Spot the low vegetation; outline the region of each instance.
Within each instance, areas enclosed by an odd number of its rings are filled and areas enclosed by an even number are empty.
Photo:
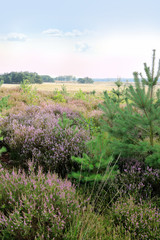
[[[155,75],[155,51],[153,51],[152,65],[150,69],[145,63],[144,67],[146,78],[135,71],[134,76],[134,85],[124,85],[119,78],[115,83],[114,89],[103,89],[103,94],[96,90],[84,91],[80,88],[77,92],[69,91],[68,85],[61,85],[61,88],[50,91],[39,91],[31,86],[29,81],[24,80],[16,89],[0,87],[0,155],[0,239],[31,240],[53,239],[58,240],[88,240],[92,239],[99,240],[123,240],[127,239],[140,240],[160,239],[160,123],[160,94],[157,88],[160,71],[160,62]]]

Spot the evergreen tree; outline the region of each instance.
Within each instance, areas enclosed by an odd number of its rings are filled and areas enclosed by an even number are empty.
[[[83,157],[72,157],[72,160],[78,164],[79,166],[79,170],[77,171],[72,171],[72,172],[69,176],[74,179],[75,179],[79,182],[84,183],[88,183],[91,185],[108,180],[109,179],[114,178],[117,173],[118,173],[116,164],[113,163],[113,157],[110,151],[108,143],[108,138],[105,137],[104,134],[99,133],[97,136],[93,137],[93,139],[88,142],[87,145],[88,153],[83,153]]]
[[[113,101],[118,102],[119,103],[123,101],[123,97],[125,89],[122,90],[121,88],[123,84],[120,78],[115,82],[115,84],[117,87],[117,89],[112,89],[113,96],[112,97]]]
[[[103,128],[109,132],[112,137],[112,141],[111,141],[113,152],[117,154],[121,153],[121,156],[128,157],[138,157],[139,159],[146,160],[147,165],[148,164],[156,167],[160,167],[160,91],[155,89],[160,75],[160,60],[159,63],[157,72],[155,75],[155,50],[153,50],[152,68],[148,67],[146,63],[144,63],[144,69],[146,76],[146,78],[143,77],[141,73],[135,72],[133,73],[135,86],[130,85],[126,90],[125,106],[121,107],[119,103],[115,103],[108,95],[106,91],[104,95],[105,99],[104,103],[99,106],[104,112]]]

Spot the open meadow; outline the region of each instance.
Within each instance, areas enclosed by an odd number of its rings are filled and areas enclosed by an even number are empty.
[[[105,91],[110,91],[114,88],[116,87],[115,82],[95,82],[92,84],[83,84],[71,82],[56,82],[54,83],[48,83],[36,84],[32,84],[32,87],[37,89],[39,91],[47,91],[51,92],[56,91],[56,90],[61,91],[64,85],[68,93],[75,93],[81,90],[85,93],[88,93],[94,91],[98,94],[104,93],[102,92]],[[20,86],[19,84],[5,84],[1,87],[3,88],[8,89],[16,88]],[[134,82],[130,83],[132,82],[126,83],[124,82],[123,86],[129,87],[127,86],[132,85],[134,86]],[[156,89],[159,89],[160,87],[160,83],[157,83]]]
[[[115,83],[113,82],[95,82],[92,84],[82,84],[78,83],[62,82],[56,82],[54,83],[49,83],[37,84],[33,84],[33,88],[34,86],[37,90],[44,91],[49,91],[62,90],[62,86],[65,86],[67,91],[71,93],[73,93],[77,92],[81,89],[84,92],[90,92],[95,90],[98,93],[103,93],[104,90],[111,91],[114,87],[115,89]],[[18,84],[5,84],[1,87],[6,88],[15,88],[21,86]],[[129,85],[128,83],[127,86]]]

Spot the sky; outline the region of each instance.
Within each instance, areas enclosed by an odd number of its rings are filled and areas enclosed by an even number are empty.
[[[105,78],[132,78],[134,71],[143,72],[143,63],[146,62],[151,66],[152,54],[152,50],[156,49],[157,64],[160,57],[160,0],[13,0],[1,0],[0,29],[0,74],[15,71],[23,71],[36,72],[42,75],[49,75],[53,77],[64,75],[72,75],[78,77]]]

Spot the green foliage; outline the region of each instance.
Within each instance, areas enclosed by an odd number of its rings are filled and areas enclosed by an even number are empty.
[[[61,88],[62,89],[61,92],[63,95],[67,95],[67,89],[65,85],[63,84]]]
[[[55,92],[54,90],[54,96],[53,94],[52,98],[55,102],[62,103],[66,103],[66,98],[65,100],[64,96],[60,91],[56,90]]]
[[[94,96],[95,96],[96,92],[96,90],[94,90],[89,93]]]
[[[42,75],[39,77],[41,77],[43,82],[55,82],[54,78],[53,78],[48,75]]]
[[[10,107],[8,104],[8,100],[10,96],[4,96],[6,97],[2,97],[0,100],[0,111],[1,113],[3,109],[9,109]]]
[[[86,99],[86,95],[80,88],[79,91],[74,94],[74,98],[77,99],[85,100]]]
[[[23,72],[13,72],[9,73],[6,73],[2,75],[0,75],[0,80],[2,80],[5,82],[3,83],[14,84],[19,84],[25,80],[25,78],[26,80],[27,78],[30,83],[42,83],[43,80],[42,79],[37,73]]]
[[[125,94],[125,85],[122,90],[122,88],[121,88],[123,84],[121,80],[122,79],[117,79],[117,81],[115,83],[117,87],[117,89],[112,89],[111,94],[111,96],[110,96],[114,102],[121,103],[123,100],[124,102]]]
[[[20,88],[22,91],[22,96],[23,94],[26,98],[27,96],[27,103],[31,104],[35,104],[35,101],[38,100],[38,97],[36,88],[32,89],[32,85],[31,87],[30,83],[28,79],[26,79],[20,84]]]
[[[73,119],[70,119],[68,118],[66,113],[64,112],[61,118],[59,118],[58,123],[62,130],[68,129],[68,128],[72,127],[73,132],[73,136],[72,137],[78,132],[77,125]]]
[[[59,76],[55,78],[54,77],[54,81],[76,81],[76,77],[72,76],[73,75],[69,75],[67,76]]]
[[[3,109],[8,109],[9,107],[8,102],[9,96],[4,96],[6,97],[2,97],[0,100],[0,113],[1,113]],[[0,157],[2,153],[6,151],[7,150],[3,147],[1,147],[0,150]],[[1,129],[0,131],[0,142],[3,141],[3,137],[1,135]],[[2,80],[0,83],[0,88],[2,86],[3,82]]]
[[[86,77],[84,78],[80,78],[76,81],[79,83],[86,83],[84,84],[89,83],[94,83],[93,79]]]
[[[71,177],[76,179],[84,183],[84,182],[88,182],[92,183],[104,181],[110,178],[114,178],[117,173],[116,166],[113,166],[113,160],[108,144],[108,138],[104,137],[104,135],[102,134],[98,134],[97,136],[87,143],[88,153],[89,154],[83,153],[83,158],[77,157],[72,157],[72,160],[78,163],[80,166],[81,171],[75,172],[73,171],[70,176]]]
[[[6,97],[2,97],[0,100],[0,111],[1,113],[3,109],[7,109],[11,106],[8,105],[8,100],[10,96],[4,96]],[[2,79],[0,82],[0,88],[4,82],[3,81]]]
[[[82,119],[79,119],[79,123],[80,121],[84,129],[87,129],[85,130],[89,131],[90,135],[93,136],[98,135],[96,134],[100,133],[100,127],[98,123],[94,117],[92,117],[86,118],[82,116]]]
[[[2,79],[0,82],[0,87],[3,85],[4,81]]]
[[[160,161],[159,157],[157,158],[159,152],[160,128],[160,97],[159,92],[154,93],[157,82],[160,75],[160,61],[157,73],[154,77],[155,59],[155,51],[153,51],[153,55],[152,70],[144,64],[144,68],[146,75],[146,79],[140,74],[134,71],[134,79],[135,87],[131,85],[126,89],[126,94],[125,105],[122,109],[119,104],[120,103],[115,103],[108,95],[106,91],[104,95],[105,99],[104,104],[99,106],[104,112],[104,116],[103,125],[104,129],[108,131],[114,138],[112,142],[113,151],[118,154],[121,152],[122,156],[128,157],[126,156],[138,157],[144,160],[146,158],[147,163],[153,166],[160,167]],[[152,162],[148,160],[152,158]],[[139,75],[141,78],[140,80]]]
[[[6,148],[5,147],[1,147],[0,150],[0,157],[2,153],[5,152],[6,152]],[[1,130],[0,132],[0,142],[3,141],[3,137],[1,135]]]

